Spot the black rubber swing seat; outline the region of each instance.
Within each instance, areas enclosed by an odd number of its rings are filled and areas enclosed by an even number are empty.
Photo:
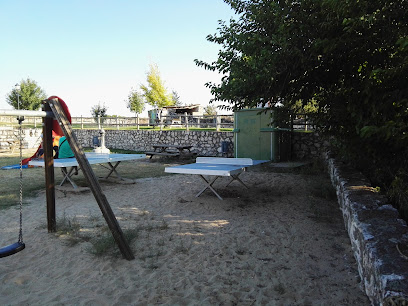
[[[16,242],[16,243],[0,248],[0,258],[12,255],[21,251],[25,248],[25,244],[22,242]]]

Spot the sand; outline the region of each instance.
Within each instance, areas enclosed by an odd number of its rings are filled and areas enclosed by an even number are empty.
[[[119,255],[96,256],[90,252],[92,244],[89,237],[97,236],[106,231],[106,224],[91,192],[77,194],[57,192],[56,204],[58,219],[80,225],[79,242],[73,244],[70,235],[48,233],[46,227],[46,208],[44,191],[33,199],[25,199],[30,203],[24,206],[24,239],[26,249],[15,255],[0,259],[0,305],[330,305],[370,305],[362,291],[356,265],[336,200],[316,195],[316,188],[311,188],[316,177],[286,173],[274,173],[264,168],[244,173],[241,178],[251,189],[245,189],[236,182],[226,188],[227,178],[220,179],[214,186],[225,199],[221,202],[209,190],[196,199],[195,195],[200,189],[203,181],[197,176],[177,175],[137,180],[135,184],[126,185],[103,183],[102,187],[123,230],[134,229],[138,235],[130,244],[136,259],[128,262]],[[0,246],[15,242],[18,234],[18,209],[13,208],[0,211]]]

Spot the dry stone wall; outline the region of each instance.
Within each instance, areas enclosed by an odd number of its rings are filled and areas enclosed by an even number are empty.
[[[222,142],[229,142],[229,156],[233,156],[233,143],[234,135],[232,132],[170,131],[152,131],[138,130],[140,131],[106,130],[106,147],[113,148],[140,151],[152,151],[152,144],[159,143],[186,144],[191,144],[198,155],[205,156],[220,156],[222,152]],[[327,146],[327,142],[321,141],[320,136],[316,133],[294,133],[292,140],[292,156],[295,160],[320,158],[322,154]],[[8,150],[17,139],[18,130],[11,127],[0,127],[0,149],[4,150]],[[36,129],[23,129],[24,137],[23,148],[37,148],[41,140],[40,137],[43,129],[38,128]],[[81,145],[85,147],[92,147],[93,143],[92,140],[94,136],[99,136],[98,130],[76,129],[75,133]]]
[[[338,201],[342,212],[346,228],[348,231],[354,253],[358,266],[359,273],[366,293],[373,305],[408,305],[408,260],[401,255],[396,244],[408,244],[408,228],[406,222],[401,219],[396,209],[388,203],[387,198],[378,194],[363,175],[337,161],[332,156],[327,155],[326,159],[328,163],[330,175],[333,185],[336,189]]]
[[[19,137],[19,130],[15,128],[9,127],[0,127],[0,149],[5,150],[10,150],[14,145],[18,143]],[[22,147],[25,149],[37,148],[41,142],[41,137],[42,129],[22,129],[22,135],[23,140],[22,143]]]
[[[222,153],[222,142],[226,141],[232,143],[233,139],[233,132],[214,132],[188,131],[142,131],[144,130],[135,131],[107,130],[105,137],[106,147],[111,148],[140,151],[149,151],[153,150],[152,144],[163,143],[178,144],[182,145],[187,144],[193,146],[193,150],[198,154],[204,156],[220,156]],[[98,136],[99,134],[97,130],[74,130],[81,145],[87,147],[92,147],[92,140],[94,136]]]
[[[317,132],[304,133],[298,132],[294,132],[292,138],[292,159],[298,160],[309,159],[318,159],[322,157],[322,156],[327,150],[329,146],[329,142],[323,139]]]

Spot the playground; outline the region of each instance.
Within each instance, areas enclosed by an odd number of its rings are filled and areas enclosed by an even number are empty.
[[[36,196],[24,198],[23,213],[23,226],[25,249],[18,253],[1,259],[0,272],[0,305],[38,304],[97,305],[156,304],[233,304],[246,305],[271,303],[300,305],[325,304],[328,300],[337,305],[369,305],[368,300],[359,287],[359,276],[338,205],[329,192],[321,193],[323,185],[329,190],[330,184],[324,174],[278,171],[265,167],[253,168],[241,175],[242,180],[252,188],[245,190],[235,183],[226,188],[227,179],[220,179],[215,186],[225,200],[220,201],[210,192],[206,192],[198,198],[194,197],[200,186],[200,177],[185,175],[158,176],[167,163],[146,161],[152,176],[137,177],[134,184],[126,185],[103,182],[101,186],[124,233],[134,233],[129,244],[136,259],[124,260],[115,244],[100,254],[95,249],[95,241],[111,234],[91,192],[80,193],[56,192],[57,233],[47,233],[46,196],[43,183]],[[0,246],[13,243],[18,233],[18,206],[0,210],[1,237]],[[24,180],[30,181],[30,175],[45,169],[24,169]],[[6,170],[1,175],[18,176],[18,170]],[[129,165],[143,169],[146,162],[137,162]]]

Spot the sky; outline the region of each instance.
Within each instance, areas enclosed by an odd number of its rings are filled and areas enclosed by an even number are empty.
[[[140,84],[147,84],[146,77],[150,64],[156,64],[166,87],[169,92],[176,91],[180,97],[181,102],[186,105],[195,104],[207,105],[212,96],[209,89],[204,86],[206,82],[220,82],[221,76],[216,72],[208,71],[194,63],[194,59],[210,62],[216,60],[221,46],[207,41],[205,36],[217,33],[218,20],[229,21],[234,14],[231,8],[221,0],[69,0],[64,1],[46,0],[0,0],[0,109],[12,109],[5,99],[16,84],[29,78],[35,81],[45,91],[47,96],[57,95],[66,102],[73,116],[91,116],[91,107],[100,104],[106,106],[108,115],[133,116],[127,107],[127,97],[132,89],[139,89]]]

